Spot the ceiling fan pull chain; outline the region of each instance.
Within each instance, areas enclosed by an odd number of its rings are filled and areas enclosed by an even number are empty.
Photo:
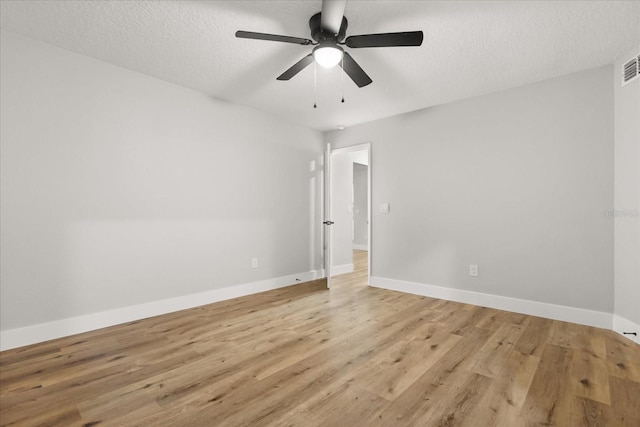
[[[344,95],[344,53],[341,58],[341,85],[342,97],[341,102],[343,103],[345,102]]]
[[[314,60],[314,104],[313,108],[317,108],[317,64]]]

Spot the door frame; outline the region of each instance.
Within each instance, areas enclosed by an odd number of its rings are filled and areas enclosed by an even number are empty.
[[[367,180],[367,199],[368,208],[367,217],[368,223],[367,227],[368,238],[367,242],[368,248],[367,285],[370,286],[370,282],[372,267],[372,244],[373,240],[372,227],[372,144],[369,142],[332,149],[330,143],[327,143],[325,154],[325,167],[324,206],[324,221],[331,220],[332,194],[331,169],[332,155],[335,153],[342,153],[356,151],[367,150],[368,161]],[[323,247],[325,276],[327,279],[327,287],[331,288],[331,257],[333,241],[332,235],[333,231],[331,226],[325,226],[325,236]]]

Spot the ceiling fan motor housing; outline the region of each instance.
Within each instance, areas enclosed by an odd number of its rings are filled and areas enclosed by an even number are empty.
[[[345,37],[348,24],[347,18],[343,16],[341,26],[338,34],[332,34],[322,30],[321,23],[321,13],[319,12],[312,16],[309,21],[309,25],[311,32],[311,38],[320,44],[327,44],[334,45],[342,41]]]

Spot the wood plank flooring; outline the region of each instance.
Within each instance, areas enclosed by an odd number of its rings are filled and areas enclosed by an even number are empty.
[[[356,272],[336,278],[330,291],[319,281],[240,298],[0,353],[0,426],[247,426],[621,426],[640,427],[640,347],[610,331],[480,307],[366,287],[366,252],[355,251]]]

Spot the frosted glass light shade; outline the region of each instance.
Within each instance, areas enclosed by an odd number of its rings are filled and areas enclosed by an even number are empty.
[[[313,55],[316,63],[323,67],[328,68],[332,67],[338,64],[342,60],[343,51],[341,48],[332,46],[318,46],[313,51]]]

